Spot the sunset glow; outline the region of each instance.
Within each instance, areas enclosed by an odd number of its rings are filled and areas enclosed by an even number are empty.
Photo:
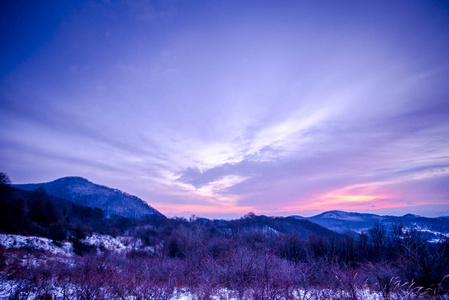
[[[164,214],[188,217],[193,214],[206,217],[233,218],[252,212],[271,215],[309,215],[332,209],[390,214],[416,213],[428,216],[449,215],[449,56],[449,10],[446,3],[431,1],[390,1],[386,2],[334,1],[131,1],[52,1],[27,5],[11,0],[1,12],[0,117],[0,153],[2,169],[16,183],[43,182],[74,175],[136,195]]]

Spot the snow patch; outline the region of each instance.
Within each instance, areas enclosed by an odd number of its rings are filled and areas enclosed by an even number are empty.
[[[97,233],[93,233],[92,235],[82,240],[83,243],[90,245],[96,246],[99,251],[104,250],[115,252],[121,252],[126,251],[133,250],[137,249],[154,253],[154,247],[145,247],[140,239],[134,237],[126,236],[113,237],[109,235],[102,235]]]
[[[0,234],[0,245],[2,245],[6,248],[9,249],[13,248],[18,249],[31,249],[51,253],[57,255],[64,255],[68,256],[73,255],[73,247],[71,243],[67,242],[57,242],[47,238],[31,236],[25,236],[9,234]]]
[[[64,242],[54,241],[50,239],[41,237],[16,235],[12,234],[0,234],[0,245],[1,245],[8,249],[30,249],[36,251],[40,251],[57,255],[70,256],[74,254],[73,250],[73,246],[71,242]],[[95,233],[80,241],[86,244],[95,246],[99,252],[107,250],[113,252],[117,252],[119,253],[124,251],[139,250],[154,253],[154,247],[144,246],[141,240],[133,237],[127,236],[113,237],[109,235],[103,235]]]
[[[336,213],[330,212],[323,215],[322,218],[332,219],[350,221],[362,221],[364,220],[360,217],[356,216],[352,216],[348,214],[344,213]]]

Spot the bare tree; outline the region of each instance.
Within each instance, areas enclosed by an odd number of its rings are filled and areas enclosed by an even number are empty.
[[[378,221],[377,221],[374,226],[374,227],[369,230],[369,234],[373,243],[378,258],[384,259],[384,250],[387,239],[387,232],[384,226]]]

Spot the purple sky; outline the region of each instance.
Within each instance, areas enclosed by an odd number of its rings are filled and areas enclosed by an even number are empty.
[[[449,215],[449,1],[235,1],[231,0],[205,1],[2,1],[0,12],[0,171],[6,172],[14,183],[46,182],[65,176],[76,175],[138,196],[168,216],[238,217],[250,211],[271,215],[310,215],[333,209],[389,214],[415,213],[427,216]]]

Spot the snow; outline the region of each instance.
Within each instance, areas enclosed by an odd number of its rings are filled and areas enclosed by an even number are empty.
[[[22,248],[26,248],[51,253],[57,255],[63,255],[68,256],[73,254],[73,247],[71,243],[67,242],[55,242],[52,240],[47,238],[31,236],[25,236],[9,234],[0,234],[0,245],[3,245],[6,249],[15,248],[17,249]]]
[[[55,242],[52,240],[47,238],[31,236],[25,236],[9,234],[0,234],[0,244],[9,249],[13,248],[18,249],[30,249],[58,255],[70,256],[73,255],[73,245],[69,242]],[[99,252],[106,250],[113,252],[122,252],[137,249],[153,253],[155,251],[153,247],[144,247],[142,241],[133,237],[125,237],[123,236],[115,237],[95,233],[80,241],[87,244],[96,246]]]
[[[113,237],[109,235],[103,235],[95,233],[81,241],[89,245],[93,245],[100,249],[104,248],[103,249],[115,252],[129,251],[130,250],[137,249],[146,251],[154,253],[154,247],[144,247],[142,241],[133,237]]]
[[[426,227],[422,227],[414,223],[415,230],[422,232],[431,233],[429,234],[438,235],[436,236],[440,235],[445,237],[449,237],[449,233],[444,233],[436,231],[433,231],[429,229]]]
[[[273,228],[266,225],[264,225],[261,230],[263,233],[273,235],[280,235],[282,234],[278,231],[274,229]]]
[[[0,234],[0,244],[9,249],[14,248],[29,248],[54,254],[59,256],[53,258],[63,261],[67,261],[62,263],[69,263],[66,257],[73,256],[73,247],[71,243],[67,242],[62,242],[57,245],[51,239],[31,236],[30,237],[10,234]],[[356,299],[371,300],[376,300],[385,299],[382,294],[365,288],[354,291],[354,295],[349,292],[342,290],[316,289],[307,289],[309,290],[298,289],[293,291],[294,298],[305,299],[334,299],[349,298],[353,295]],[[138,249],[154,252],[154,248],[150,247],[144,247],[141,240],[128,236],[113,237],[108,235],[101,235],[96,233],[82,240],[87,244],[94,245],[98,248],[103,248],[115,252],[120,252]],[[0,277],[0,299],[8,299],[19,286],[20,282],[6,279],[5,277]],[[186,288],[177,288],[171,296],[170,300],[189,300],[198,299],[198,295],[193,291]],[[222,287],[221,289],[215,290],[210,298],[215,300],[236,299],[236,292]],[[409,291],[399,291],[390,295],[389,299],[394,299],[413,298]],[[61,296],[61,288],[56,286],[50,286],[49,289],[54,295]],[[37,299],[37,292],[31,291],[29,297],[24,299]],[[449,295],[445,295],[440,298],[449,300]],[[264,228],[267,232],[271,232],[272,228]],[[125,299],[132,300],[136,298],[129,297]],[[247,291],[250,296],[253,291]],[[33,264],[34,258],[30,258]],[[77,286],[73,286],[74,291]]]
[[[409,291],[392,292],[386,298],[379,292],[374,292],[368,289],[359,289],[352,292],[342,290],[320,289],[297,289],[292,291],[293,299],[302,299],[306,300],[317,299],[349,299],[372,300],[379,300],[388,299],[392,300],[409,299],[421,299],[419,296]],[[56,299],[64,298],[70,300],[78,299],[76,291],[77,285],[70,285],[65,293],[60,286],[49,285],[51,286],[46,286],[46,290],[50,292]],[[21,283],[19,281],[7,280],[0,280],[0,300],[6,299],[10,299],[17,288],[20,288]],[[168,300],[195,300],[201,298],[187,288],[176,288]],[[215,300],[231,300],[238,299],[236,291],[224,288],[215,291],[209,298]],[[30,287],[27,297],[22,299],[34,300],[38,298],[39,289],[35,287]],[[254,291],[250,290],[245,292],[245,299],[251,299]],[[444,295],[440,295],[438,299],[449,300],[449,294]],[[124,299],[128,300],[136,300],[135,296],[128,295]],[[276,299],[282,300],[286,297],[278,297]],[[105,294],[106,298],[111,295]]]
[[[332,219],[348,221],[363,221],[363,218],[362,218],[358,216],[354,216],[347,213],[341,212],[335,213],[337,212],[328,212],[323,215],[322,218]]]
[[[449,239],[449,233],[447,233],[431,230],[426,226],[421,226],[416,223],[412,223],[412,226],[402,228],[402,232],[405,234],[409,233],[413,230],[417,230],[416,231],[430,234],[434,236],[434,238],[427,241],[430,243],[439,243],[444,242],[448,237]]]

